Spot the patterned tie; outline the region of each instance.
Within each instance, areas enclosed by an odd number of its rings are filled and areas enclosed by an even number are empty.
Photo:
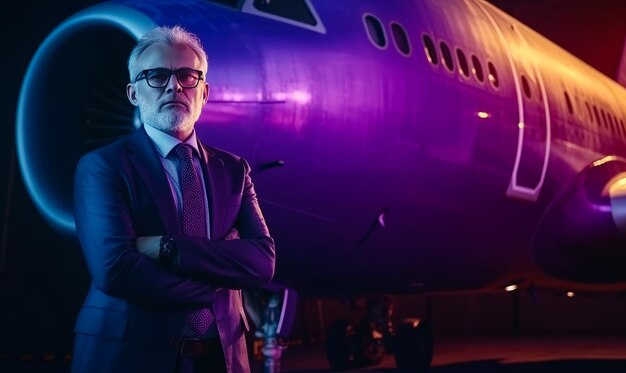
[[[180,144],[174,148],[175,153],[179,159],[178,170],[179,182],[181,187],[183,212],[182,221],[183,234],[187,236],[202,237],[207,237],[206,214],[201,181],[194,168],[192,158],[192,149],[190,145]],[[210,308],[204,308],[186,312],[186,322],[198,336],[203,336],[209,328],[214,319],[214,317]]]

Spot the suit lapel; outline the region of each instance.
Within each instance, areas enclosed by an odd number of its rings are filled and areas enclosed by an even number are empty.
[[[129,157],[131,161],[140,174],[146,185],[156,204],[167,233],[171,234],[176,233],[180,233],[180,226],[177,217],[177,213],[168,181],[159,158],[159,155],[143,127],[142,127],[131,136],[127,146],[129,150]]]
[[[221,229],[222,223],[222,218],[224,209],[225,199],[217,197],[225,195],[223,190],[224,186],[224,164],[222,160],[216,156],[214,152],[209,149],[204,147],[198,139],[201,156],[201,162],[203,169],[203,173],[206,189],[209,209],[210,229],[210,236],[211,240],[219,240],[218,234],[223,233]]]

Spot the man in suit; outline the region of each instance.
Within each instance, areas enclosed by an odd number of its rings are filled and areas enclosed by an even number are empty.
[[[76,336],[72,372],[249,372],[249,365],[244,335],[248,327],[243,309],[240,289],[260,285],[271,280],[274,269],[274,243],[265,224],[249,174],[251,168],[244,159],[224,151],[203,145],[196,136],[194,126],[208,97],[210,87],[206,81],[207,58],[198,38],[180,27],[158,27],[141,38],[131,53],[128,66],[130,77],[127,92],[130,102],[139,109],[143,126],[130,136],[84,155],[77,165],[75,176],[75,217],[77,231],[92,280],[88,295],[75,324]]]

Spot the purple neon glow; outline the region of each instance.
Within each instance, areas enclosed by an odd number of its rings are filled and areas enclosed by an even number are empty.
[[[563,91],[624,121],[626,90],[488,3],[476,1],[402,1],[312,2],[320,24],[307,27],[204,2],[118,1],[158,24],[179,23],[201,37],[209,56],[210,97],[196,129],[205,143],[242,155],[254,166],[253,177],[272,234],[278,238],[277,281],[307,291],[323,289],[329,292],[359,289],[366,291],[415,291],[410,284],[423,284],[419,290],[476,289],[539,272],[537,266],[555,276],[577,281],[624,282],[626,261],[619,249],[622,237],[615,224],[609,200],[602,198],[595,186],[617,182],[612,178],[626,170],[624,132],[568,111]],[[373,14],[382,23],[386,45],[375,46],[362,15]],[[405,55],[395,45],[390,24],[405,28],[411,52]],[[589,263],[570,242],[594,246],[597,262]],[[462,50],[470,67],[467,77],[459,68],[456,48]],[[433,41],[435,54],[431,55],[425,44],[426,37]],[[608,155],[617,156],[601,165],[592,163]],[[442,55],[442,42],[451,50],[450,58]],[[497,86],[488,67],[490,63],[497,73]],[[606,268],[613,278],[598,276]]]

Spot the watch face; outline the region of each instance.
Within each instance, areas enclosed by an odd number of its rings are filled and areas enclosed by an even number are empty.
[[[165,264],[170,265],[174,258],[176,254],[176,251],[175,242],[171,239],[161,243],[161,246],[159,258],[161,262]]]

